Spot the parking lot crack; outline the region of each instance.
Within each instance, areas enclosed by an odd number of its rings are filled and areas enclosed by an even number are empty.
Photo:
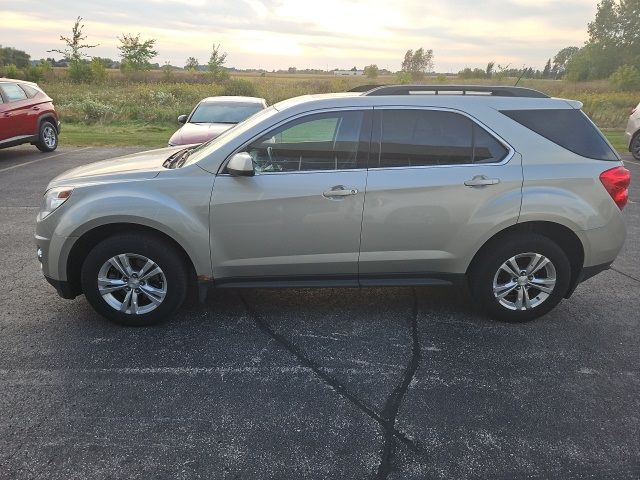
[[[616,268],[612,267],[610,267],[610,269],[628,278],[637,282],[640,282],[640,279],[639,279]]]
[[[304,351],[274,330],[271,326],[254,308],[240,292],[239,294],[240,300],[249,314],[253,319],[260,330],[272,338],[278,344],[294,356],[303,366],[308,368],[319,378],[336,392],[382,426],[385,432],[385,436],[390,435],[401,442],[414,452],[419,452],[417,443],[395,427],[395,414],[392,425],[383,414],[377,412],[375,408],[349,390],[345,385],[327,373],[325,369],[306,355]],[[401,386],[405,384],[405,378],[402,379]],[[404,393],[399,397],[398,406]],[[409,383],[413,374],[412,372],[409,381]]]
[[[382,414],[384,421],[383,425],[384,431],[384,443],[381,458],[376,477],[376,479],[386,479],[391,471],[393,466],[393,460],[395,449],[395,440],[394,435],[396,418],[400,407],[405,395],[419,365],[421,354],[421,350],[418,333],[417,324],[418,309],[417,306],[417,296],[414,288],[412,291],[412,312],[410,324],[411,334],[411,355],[408,363],[405,369],[402,380],[394,389],[387,398]]]

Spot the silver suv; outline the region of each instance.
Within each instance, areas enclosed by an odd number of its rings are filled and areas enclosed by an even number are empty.
[[[580,102],[553,98],[526,88],[473,86],[385,86],[367,92],[299,97],[281,102],[253,116],[216,139],[197,148],[166,148],[83,166],[64,173],[48,185],[37,221],[36,244],[44,275],[64,299],[83,294],[100,314],[123,325],[148,325],[170,317],[180,306],[189,288],[270,287],[357,287],[415,285],[467,285],[480,306],[494,319],[522,321],[542,316],[571,294],[579,283],[609,267],[625,242],[623,216],[630,176],[612,147],[582,111]]]
[[[625,132],[625,139],[629,149],[635,159],[640,161],[640,103],[639,105],[632,109]]]

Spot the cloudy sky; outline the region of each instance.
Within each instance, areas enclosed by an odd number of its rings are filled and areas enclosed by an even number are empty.
[[[539,68],[561,48],[570,45],[580,46],[586,39],[586,25],[595,15],[597,0],[199,0],[53,0],[29,0],[9,1],[1,0],[0,5],[0,45],[24,49],[35,58],[49,56],[47,49],[63,47],[58,38],[60,34],[69,35],[75,16],[83,16],[89,42],[101,45],[91,51],[93,55],[117,58],[117,36],[123,33],[141,34],[143,38],[156,38],[159,54],[155,61],[183,66],[187,57],[194,56],[206,64],[212,42],[221,43],[228,55],[227,65],[242,68],[278,69],[293,66],[300,68],[348,68],[375,63],[380,67],[398,70],[406,49],[422,47],[434,49],[436,70],[442,72],[457,71],[467,66],[484,68],[489,60],[520,67],[523,63]]]

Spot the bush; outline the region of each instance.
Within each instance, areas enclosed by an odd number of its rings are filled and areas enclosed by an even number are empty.
[[[43,79],[44,75],[43,69],[38,65],[30,65],[24,69],[24,79],[31,82],[35,82],[35,83],[39,82]]]
[[[97,58],[93,58],[90,65],[91,73],[91,80],[97,83],[104,83],[107,79],[107,73],[106,68],[104,63],[101,59]]]
[[[242,79],[229,79],[224,84],[224,95],[236,96],[257,96],[257,91],[254,83],[250,81]]]
[[[92,69],[90,64],[79,61],[72,61],[68,68],[68,75],[71,80],[77,83],[90,83],[93,77]]]
[[[4,75],[8,78],[18,79],[20,77],[20,73],[18,69],[15,64],[10,64],[5,67],[4,71]]]
[[[614,86],[620,90],[627,91],[640,90],[640,70],[631,65],[623,65],[616,70],[610,77],[610,81]]]
[[[81,101],[78,106],[84,115],[83,119],[85,123],[94,123],[100,121],[109,121],[113,115],[114,111],[112,106],[88,98]]]

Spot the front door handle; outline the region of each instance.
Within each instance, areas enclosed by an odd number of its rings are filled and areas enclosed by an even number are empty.
[[[342,185],[338,185],[331,188],[331,189],[322,193],[325,198],[340,197],[355,195],[358,193],[358,189],[346,187]]]
[[[477,175],[471,179],[464,182],[465,186],[475,187],[480,186],[485,186],[498,184],[501,181],[497,178],[488,178],[484,175]]]

